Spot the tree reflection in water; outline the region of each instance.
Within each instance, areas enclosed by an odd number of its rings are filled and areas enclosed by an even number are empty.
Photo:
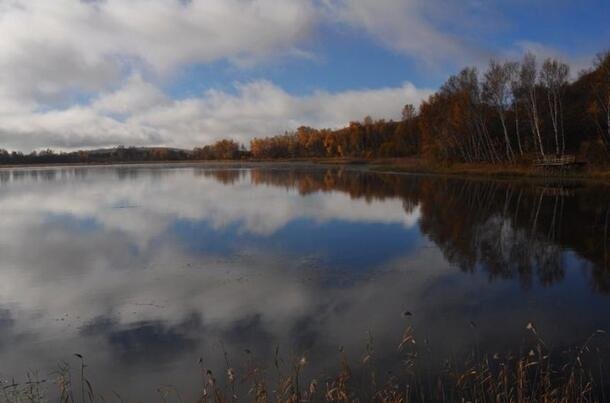
[[[608,228],[610,212],[610,189],[603,186],[585,186],[579,183],[567,182],[548,183],[533,181],[488,180],[390,174],[372,174],[363,170],[332,168],[326,170],[312,169],[294,169],[282,170],[252,169],[251,180],[254,185],[269,185],[298,190],[303,195],[318,192],[338,191],[347,193],[353,198],[363,198],[367,201],[401,197],[406,213],[411,213],[416,206],[420,206],[421,218],[419,223],[421,231],[439,246],[447,260],[466,272],[482,270],[488,273],[490,280],[517,278],[523,287],[530,287],[535,279],[543,285],[551,285],[561,281],[565,275],[565,251],[571,251],[591,262],[589,273],[592,290],[606,294],[610,292],[610,285]],[[227,171],[210,171],[208,174],[226,184]]]

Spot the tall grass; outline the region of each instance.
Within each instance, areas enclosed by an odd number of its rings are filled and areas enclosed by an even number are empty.
[[[340,347],[337,370],[332,374],[306,374],[309,363],[306,356],[297,357],[284,361],[277,347],[273,356],[265,359],[268,364],[263,366],[249,350],[238,367],[232,367],[224,346],[225,369],[208,369],[203,360],[199,360],[200,380],[197,402],[229,403],[246,401],[255,402],[513,402],[521,403],[538,402],[607,402],[608,378],[599,348],[608,344],[608,339],[604,331],[598,330],[579,346],[560,351],[550,349],[531,323],[524,328],[531,341],[516,353],[481,354],[476,350],[462,360],[446,360],[440,370],[431,371],[429,346],[418,342],[411,327],[407,328],[396,344],[395,360],[400,363],[398,372],[382,371],[377,359],[374,338],[369,333],[361,359],[351,362]],[[87,402],[124,401],[117,392],[96,393],[86,375],[86,366],[84,356],[76,354],[80,364],[76,371],[71,371],[68,365],[62,363],[50,381],[40,380],[37,374],[29,374],[23,384],[5,380],[2,387],[4,402],[37,402],[48,401],[48,396],[57,395],[59,401],[68,403]],[[156,388],[160,402],[184,401],[180,391],[171,385]]]

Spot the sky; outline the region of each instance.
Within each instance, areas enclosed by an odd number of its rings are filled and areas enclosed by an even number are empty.
[[[0,0],[0,148],[27,151],[49,148],[67,150],[125,145],[193,148],[227,137],[246,144],[254,137],[278,134],[304,125],[322,128],[336,128],[369,115],[376,119],[398,119],[405,103],[420,104],[452,74],[469,64],[483,70],[490,59],[517,59],[530,50],[540,59],[557,56],[571,66],[573,77],[592,64],[596,54],[610,47],[610,2],[604,0],[255,0]]]

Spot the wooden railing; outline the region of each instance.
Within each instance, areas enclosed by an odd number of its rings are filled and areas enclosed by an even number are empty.
[[[541,166],[559,166],[572,165],[576,163],[576,157],[573,155],[563,155],[561,156],[547,156],[543,158],[534,160],[534,165]]]

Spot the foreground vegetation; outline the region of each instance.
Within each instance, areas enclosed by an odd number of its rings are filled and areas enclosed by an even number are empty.
[[[531,341],[519,353],[481,354],[475,351],[462,361],[445,361],[439,371],[432,373],[428,357],[429,346],[416,340],[411,327],[407,327],[401,339],[397,341],[395,357],[400,369],[396,373],[381,370],[378,364],[373,337],[369,337],[361,359],[351,363],[339,347],[338,369],[334,375],[307,374],[308,360],[306,356],[294,358],[285,363],[276,348],[275,357],[265,357],[271,367],[264,367],[249,350],[240,367],[231,368],[225,352],[226,368],[218,369],[207,368],[203,360],[199,360],[201,385],[197,402],[276,401],[281,402],[310,402],[317,401],[340,402],[422,402],[426,401],[459,402],[606,402],[607,375],[600,353],[600,347],[608,343],[605,331],[598,330],[580,346],[561,351],[550,350],[531,323],[525,327]],[[73,371],[65,364],[48,381],[29,375],[24,383],[4,382],[2,396],[6,402],[42,402],[57,393],[60,402],[91,402],[112,400],[123,401],[119,393],[114,391],[105,396],[94,388],[83,355],[75,354],[79,366]],[[171,385],[157,388],[160,401],[184,401],[180,391]]]

